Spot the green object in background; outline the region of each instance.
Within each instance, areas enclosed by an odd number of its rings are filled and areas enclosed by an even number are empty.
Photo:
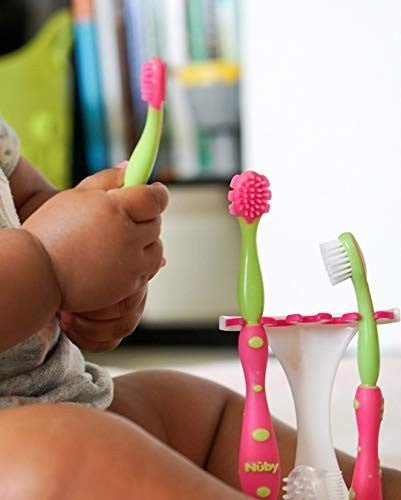
[[[197,134],[198,159],[201,175],[207,177],[207,175],[213,175],[213,172],[210,172],[211,160],[211,156],[209,136],[208,136],[207,132],[200,129],[198,129]]]
[[[239,154],[239,122],[238,85],[240,72],[238,63],[230,61],[215,59],[193,62],[179,69],[178,77],[181,83],[185,89],[189,103],[193,113],[194,122],[197,126],[197,144],[199,173],[201,177],[229,178],[238,167],[240,161]]]
[[[36,36],[22,48],[0,57],[0,113],[19,135],[22,146],[22,154],[30,161],[58,188],[69,187],[71,180],[72,120],[72,71],[69,61],[69,57],[72,44],[72,26],[70,10],[62,9],[52,16]]]
[[[202,61],[207,60],[209,56],[206,35],[206,24],[205,20],[203,0],[189,0],[187,13],[188,17],[188,28],[190,47],[190,53],[192,61]],[[196,132],[198,159],[199,166],[201,175],[204,176],[209,173],[211,164],[210,143],[207,133],[198,128]]]
[[[209,57],[206,36],[206,28],[205,24],[203,0],[188,0],[188,26],[190,45],[191,59],[195,61],[205,60]]]

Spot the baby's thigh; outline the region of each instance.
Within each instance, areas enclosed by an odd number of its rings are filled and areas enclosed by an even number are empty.
[[[115,394],[110,410],[123,416],[136,423],[153,435],[189,459],[197,465],[210,472],[232,486],[239,488],[237,469],[238,449],[244,398],[225,387],[210,381],[184,373],[170,370],[142,370],[118,377],[114,381]]]
[[[110,413],[67,404],[52,405],[34,405],[0,411],[0,498],[10,500],[112,500],[116,499],[139,500],[150,498],[157,500],[172,500],[198,498],[210,499],[217,498],[238,499],[242,497],[175,454],[161,443],[127,420]],[[193,491],[201,485],[201,497],[193,495]]]
[[[243,397],[225,387],[204,379],[179,372],[168,370],[143,370],[124,375],[114,380],[115,398],[109,410],[124,416],[142,427],[162,441],[167,444],[216,477],[235,488],[239,488],[239,481],[237,469],[240,435],[244,404]],[[275,429],[280,451],[283,474],[288,475],[294,463],[296,437],[294,431],[284,424],[275,419]]]
[[[123,498],[114,495],[110,488],[120,488],[119,482],[113,480],[113,468],[112,457],[123,468],[127,442],[127,438],[121,439],[123,423],[99,411],[67,404],[49,405],[43,404],[0,410],[0,498],[15,500],[29,499],[34,500],[110,498]]]

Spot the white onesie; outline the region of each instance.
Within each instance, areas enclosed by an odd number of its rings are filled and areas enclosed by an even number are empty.
[[[113,387],[111,378],[107,371],[93,364],[85,362],[80,350],[61,332],[56,318],[51,322],[29,338],[7,350],[0,353],[0,407],[11,407],[33,403],[43,403],[70,402],[103,409],[110,405],[113,395]],[[13,200],[8,180],[17,164],[19,156],[19,141],[13,130],[0,118],[0,230],[7,228],[18,228],[20,224]],[[2,283],[0,278],[0,287],[6,287],[7,283]]]

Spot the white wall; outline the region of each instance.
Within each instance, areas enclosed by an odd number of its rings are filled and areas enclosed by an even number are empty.
[[[271,213],[267,215],[262,228],[260,250],[265,276],[267,313],[317,312],[324,309],[333,312],[353,310],[355,306],[351,283],[347,282],[332,288],[324,270],[318,247],[318,242],[334,239],[343,231],[352,231],[360,242],[366,258],[374,301],[377,308],[401,306],[401,2],[397,0],[268,0],[246,0],[244,4],[244,72],[243,105],[245,140],[245,166],[266,173],[271,181],[273,196]],[[401,344],[401,326],[382,326],[384,343],[398,348]]]

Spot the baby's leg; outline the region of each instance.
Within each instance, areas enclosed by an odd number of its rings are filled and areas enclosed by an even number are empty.
[[[230,390],[209,381],[178,372],[151,370],[132,373],[115,379],[115,397],[110,410],[120,414],[137,423],[142,427],[201,467],[228,484],[238,489],[237,463],[238,447],[243,408],[243,398]],[[282,461],[283,476],[287,476],[294,464],[296,440],[295,431],[276,419],[275,426]],[[384,499],[401,500],[401,472],[383,469]],[[337,454],[346,481],[350,485],[353,469],[353,459],[342,453]]]
[[[143,500],[147,499],[158,500],[239,500],[245,497],[197,467],[127,420],[113,414],[71,405],[34,405],[0,411],[0,498],[10,500]]]

